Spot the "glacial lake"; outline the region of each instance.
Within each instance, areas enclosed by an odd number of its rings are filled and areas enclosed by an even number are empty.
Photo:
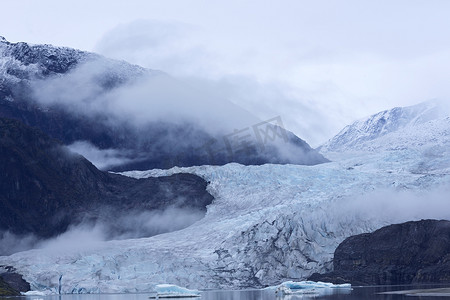
[[[203,291],[200,298],[170,298],[167,300],[186,300],[190,299],[209,300],[305,300],[312,299],[335,300],[394,300],[407,299],[411,300],[418,299],[422,300],[427,299],[439,300],[440,299],[450,299],[450,297],[414,296],[401,295],[379,294],[385,292],[404,290],[426,289],[437,288],[447,288],[450,286],[436,285],[427,285],[413,286],[410,285],[406,286],[387,286],[365,287],[355,287],[351,290],[341,289],[328,289],[320,294],[313,294],[277,296],[274,291],[266,290],[250,290],[228,291]],[[2,297],[0,297],[0,300],[13,299],[22,300],[148,300],[152,295],[154,300],[154,294],[80,294],[76,295],[63,295],[41,296]]]

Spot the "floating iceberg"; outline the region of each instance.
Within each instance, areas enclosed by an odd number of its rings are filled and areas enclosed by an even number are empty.
[[[301,289],[322,288],[351,288],[351,284],[336,284],[324,282],[304,281],[298,282],[288,281],[283,283],[280,285],[296,290]]]
[[[192,290],[175,285],[169,284],[160,284],[155,286],[156,295],[151,298],[185,298],[200,297],[200,291],[196,290]]]
[[[322,282],[306,281],[296,282],[292,281],[288,281],[276,286],[272,286],[265,289],[268,290],[275,290],[275,293],[282,295],[303,294],[321,294],[326,289],[342,289],[351,290],[351,284],[337,284],[337,285],[330,283]]]
[[[45,296],[50,295],[50,293],[43,291],[30,291],[26,292],[22,292],[21,294],[24,296]]]
[[[315,288],[301,289],[297,290],[293,290],[288,287],[281,285],[275,290],[275,293],[282,296],[284,295],[303,294],[311,294],[316,295],[318,294],[316,289]]]

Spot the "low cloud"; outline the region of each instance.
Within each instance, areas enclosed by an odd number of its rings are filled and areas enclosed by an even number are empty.
[[[104,231],[108,239],[125,239],[146,237],[164,233],[176,231],[185,228],[203,218],[205,214],[205,212],[198,210],[174,207],[171,207],[161,211],[135,212],[116,218],[115,222],[106,229]]]
[[[108,220],[107,216],[110,208],[106,207],[101,211],[105,212],[101,219],[95,221],[87,220],[80,224],[70,226],[67,231],[53,238],[47,239],[42,239],[32,234],[24,235],[17,235],[10,232],[6,231],[0,233],[0,255],[9,255],[18,252],[33,249],[42,249],[49,253],[61,253],[85,251],[96,249],[104,245],[103,241],[114,240],[118,240],[149,237],[160,234],[180,230],[189,226],[203,218],[206,212],[188,208],[170,207],[164,210],[148,211],[130,211]]]
[[[102,242],[106,240],[106,236],[104,232],[104,225],[102,224],[89,225],[85,224],[70,227],[65,233],[51,239],[39,241],[33,248],[42,249],[49,253],[63,253],[85,251],[94,249],[101,246]]]
[[[444,186],[431,190],[424,190],[420,191],[414,190],[407,190],[387,189],[374,191],[365,195],[344,199],[334,203],[327,207],[330,215],[338,220],[352,219],[356,218],[366,222],[371,222],[374,224],[390,224],[425,219],[445,219],[450,220],[450,211],[445,209],[450,203],[448,196],[450,192],[448,187]]]
[[[264,122],[229,99],[238,96],[233,92],[239,87],[239,93],[244,94],[246,84],[238,86],[234,83],[224,82],[215,85],[207,81],[190,78],[174,78],[162,73],[146,72],[136,77],[134,67],[115,62],[116,68],[111,69],[110,60],[98,58],[83,63],[66,74],[32,82],[33,97],[40,103],[50,106],[54,105],[65,108],[75,115],[82,115],[103,123],[115,141],[120,141],[125,149],[98,149],[84,141],[78,141],[68,147],[72,150],[85,156],[101,169],[108,169],[150,158],[163,161],[168,156],[173,157],[187,155],[186,162],[195,149],[204,148],[200,151],[216,151],[207,148],[213,138],[217,141],[213,147],[219,148],[218,161],[227,161],[229,154],[223,141],[230,135],[239,139],[238,143],[241,147],[249,137],[246,132],[256,125]],[[290,140],[272,142],[267,154],[261,154],[265,147],[247,145],[236,151],[238,156],[245,156],[244,151],[248,150],[246,161],[264,162],[262,155],[266,155],[265,161],[272,162],[280,161],[288,163],[309,164],[319,163],[324,160],[316,155],[310,156],[306,145],[295,144],[295,137]],[[122,74],[123,78],[113,73],[121,73],[123,69],[130,71],[130,78]],[[273,91],[268,95],[275,99],[279,91]],[[277,116],[268,114],[271,109],[267,109],[267,120]],[[321,119],[315,114],[314,123]],[[255,98],[260,96],[252,95],[249,89],[248,95]],[[82,86],[86,86],[83,91],[79,92]],[[285,122],[282,127],[289,129]],[[241,131],[241,136],[233,134]],[[261,99],[267,93],[262,92]],[[134,149],[132,154],[128,149]],[[139,74],[141,70],[136,67]],[[198,163],[208,163],[204,161]]]
[[[274,115],[282,115],[288,128],[314,146],[318,146],[355,120],[392,107],[411,105],[434,98],[448,99],[450,92],[447,82],[447,67],[450,63],[449,45],[438,32],[443,28],[436,19],[418,26],[417,21],[424,10],[436,11],[434,6],[408,5],[409,15],[403,20],[390,18],[390,22],[381,26],[376,15],[386,18],[385,9],[404,12],[404,5],[372,5],[363,9],[352,4],[347,8],[330,6],[328,10],[319,5],[312,4],[305,7],[315,12],[315,17],[305,12],[304,7],[297,9],[294,17],[290,11],[282,11],[289,23],[275,22],[268,31],[256,12],[274,13],[261,6],[252,8],[253,23],[246,18],[245,24],[234,27],[225,22],[207,26],[199,26],[176,22],[149,20],[139,20],[119,25],[104,35],[95,49],[106,56],[126,60],[150,68],[161,69],[176,77],[203,80],[203,84],[221,90],[228,100],[250,111],[261,120]],[[290,23],[299,25],[293,31]],[[304,14],[299,22],[298,13]],[[423,44],[419,39],[431,41]],[[288,7],[299,5],[291,3]],[[274,11],[282,9],[275,6]]]
[[[66,147],[68,147],[70,151],[77,153],[83,156],[96,166],[99,170],[107,170],[113,167],[133,162],[140,159],[132,158],[133,154],[129,150],[107,149],[100,149],[90,143],[86,141],[78,141]]]
[[[187,227],[203,218],[205,213],[201,211],[174,207],[170,207],[164,210],[154,211],[132,211],[108,221],[103,218],[97,222],[88,221],[71,227],[64,233],[52,239],[42,240],[32,235],[20,236],[7,232],[1,232],[0,237],[0,255],[6,255],[35,248],[39,248],[49,252],[58,252],[81,251],[102,247],[102,241],[149,237],[159,234],[176,231]],[[310,218],[321,219],[334,224],[348,224],[369,231],[386,225],[424,219],[443,219],[450,220],[450,211],[445,209],[449,204],[448,195],[450,191],[448,187],[441,187],[436,189],[423,191],[387,189],[374,191],[365,195],[342,199],[326,205],[315,211],[311,211]],[[105,216],[109,215],[109,208],[104,208]]]
[[[140,69],[101,58],[83,62],[67,74],[46,79],[33,81],[31,85],[34,99],[44,105],[57,105],[62,106],[76,114],[80,114],[96,118],[114,127],[123,124],[129,124],[138,128],[142,128],[153,122],[173,123],[178,125],[189,124],[195,124],[207,132],[211,133],[226,132],[256,123],[259,119],[237,105],[224,98],[219,91],[208,89],[197,82],[173,78],[161,73],[141,73]]]
[[[28,250],[34,248],[38,243],[39,239],[35,236],[30,234],[28,235],[18,235],[14,234],[9,231],[0,232],[0,255],[9,255],[14,253]]]

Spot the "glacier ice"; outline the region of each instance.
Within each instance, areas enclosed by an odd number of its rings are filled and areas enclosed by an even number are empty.
[[[405,137],[399,135],[398,130],[371,141],[371,147],[377,151],[357,148],[353,151],[326,153],[334,162],[314,166],[278,165],[245,166],[233,163],[223,166],[201,166],[164,170],[132,171],[124,174],[137,178],[168,175],[183,172],[199,175],[209,182],[208,190],[215,198],[203,219],[182,230],[142,239],[103,242],[94,249],[56,253],[38,249],[14,254],[7,257],[0,257],[0,266],[12,266],[31,284],[32,289],[54,293],[151,292],[156,284],[168,282],[194,289],[211,288],[257,288],[274,285],[284,281],[302,281],[314,272],[331,271],[333,253],[339,243],[348,236],[371,231],[388,224],[424,218],[450,218],[450,212],[441,208],[446,203],[450,185],[450,118],[443,118],[426,122],[410,131],[402,128]]]

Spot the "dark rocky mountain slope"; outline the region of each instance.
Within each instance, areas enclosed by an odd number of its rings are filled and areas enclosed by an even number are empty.
[[[372,233],[362,234],[350,237],[343,241],[334,252],[334,272],[324,274],[314,274],[308,279],[332,282],[349,282],[356,285],[389,285],[423,283],[450,283],[450,221],[442,220],[421,220],[386,226]]]
[[[3,296],[20,296],[20,292],[15,289],[12,287],[0,277],[0,297]]]
[[[22,292],[26,292],[30,290],[30,284],[25,281],[22,276],[16,273],[14,268],[10,267],[5,268],[0,266],[0,296],[20,296]]]
[[[126,230],[117,221],[129,214],[150,211],[160,211],[170,208],[177,208],[204,213],[213,198],[206,190],[206,182],[197,176],[186,174],[180,174],[167,177],[140,179],[134,179],[123,176],[100,171],[82,156],[71,152],[57,141],[50,138],[39,130],[27,126],[16,120],[0,118],[0,230],[9,231],[15,234],[33,234],[40,237],[51,237],[66,231],[71,224],[103,222],[112,231]],[[143,231],[144,236],[150,234]]]

